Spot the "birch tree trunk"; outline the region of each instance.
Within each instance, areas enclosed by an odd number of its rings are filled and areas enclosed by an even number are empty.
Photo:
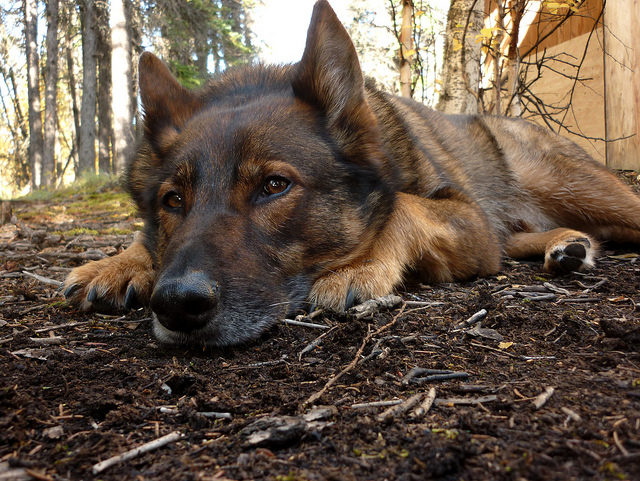
[[[402,23],[400,35],[401,50],[400,79],[400,92],[402,97],[412,98],[411,72],[411,62],[410,58],[414,55],[413,39],[412,34],[412,25],[413,3],[411,0],[403,0],[402,5]]]
[[[45,83],[45,109],[44,132],[44,143],[42,169],[42,185],[48,187],[54,186],[55,176],[55,152],[57,127],[57,107],[58,55],[58,34],[59,4],[58,0],[48,0],[47,5],[47,18],[48,22],[47,35],[47,53]]]
[[[480,77],[480,63],[481,43],[476,43],[475,39],[483,26],[485,0],[451,0],[451,5],[448,13],[443,70],[442,75],[443,84],[437,109],[443,112],[453,114],[475,114],[479,113],[478,96]]]
[[[126,160],[132,155],[135,141],[134,128],[135,99],[132,95],[134,91],[131,87],[131,80],[133,76],[133,71],[131,53],[131,37],[125,7],[125,0],[111,0],[111,17],[110,21],[111,29],[112,64],[112,102],[113,122],[114,166],[117,173],[121,172],[124,168]]]
[[[83,89],[80,118],[79,155],[79,162],[77,174],[90,173],[95,173],[95,165],[96,153],[95,149],[96,133],[96,111],[97,77],[96,59],[97,51],[97,33],[95,29],[95,0],[84,0],[83,25]]]
[[[29,127],[30,139],[28,151],[31,171],[31,185],[33,189],[39,188],[41,184],[44,139],[43,138],[41,110],[39,65],[40,61],[37,47],[38,5],[38,0],[24,0],[23,4],[25,19],[25,38],[27,63],[29,117]]]

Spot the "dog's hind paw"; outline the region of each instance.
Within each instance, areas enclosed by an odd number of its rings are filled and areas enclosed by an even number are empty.
[[[564,239],[549,248],[545,254],[545,269],[550,272],[557,274],[562,274],[574,271],[579,271],[593,268],[596,249],[593,242],[586,237]]]
[[[61,291],[71,304],[76,305],[85,310],[92,309],[99,311],[108,312],[122,308],[129,309],[148,304],[152,289],[155,276],[150,255],[145,247],[139,242],[134,242],[128,249],[116,256],[88,263],[72,270],[61,287]]]

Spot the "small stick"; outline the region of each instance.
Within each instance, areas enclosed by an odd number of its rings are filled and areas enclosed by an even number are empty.
[[[300,361],[303,355],[308,353],[315,349],[315,348],[319,346],[324,337],[325,337],[339,327],[337,326],[333,326],[330,330],[320,335],[320,336],[310,343],[304,348],[302,350],[299,354],[299,361]]]
[[[373,407],[380,407],[393,406],[400,405],[403,401],[399,399],[395,400],[376,401],[365,403],[358,403],[351,405],[351,409],[359,409]]]
[[[35,274],[29,272],[23,269],[22,274],[33,278],[37,280],[42,283],[54,286],[58,288],[62,286],[63,282],[59,281]]]
[[[613,436],[614,442],[624,457],[629,455],[629,451],[623,446],[619,439],[617,431],[613,431]]]
[[[298,326],[311,328],[318,329],[330,329],[330,326],[304,322],[299,321],[290,319],[283,319],[282,322],[286,324]]]
[[[31,342],[41,345],[58,345],[63,343],[65,338],[57,336],[51,336],[53,337],[35,338],[29,338]]]
[[[587,303],[598,302],[602,299],[596,298],[575,298],[571,299],[562,299],[558,300],[558,303]]]
[[[483,320],[487,316],[487,312],[484,308],[480,310],[467,319],[454,326],[454,330],[461,329],[472,325]]]
[[[544,392],[539,395],[533,400],[533,404],[536,409],[540,409],[550,398],[553,394],[555,390],[554,388],[550,386],[546,388]]]
[[[465,379],[469,378],[469,374],[465,372],[452,372],[447,374],[437,374],[421,378],[415,378],[411,379],[411,383],[421,384],[424,383],[441,381],[445,381],[457,379]]]
[[[415,419],[423,417],[427,413],[431,407],[435,399],[436,395],[436,390],[433,386],[429,391],[427,395],[423,400],[421,404],[411,413],[411,417]]]
[[[93,474],[98,474],[110,467],[137,457],[143,454],[154,450],[181,439],[184,435],[179,432],[173,432],[162,437],[120,454],[95,464],[92,468]]]
[[[392,419],[402,414],[416,406],[420,401],[424,395],[424,393],[419,393],[412,396],[405,401],[397,405],[391,406],[377,417],[377,420],[380,422]]]
[[[419,375],[426,374],[434,375],[437,374],[450,374],[455,371],[447,370],[439,370],[414,367],[406,374],[402,380],[402,385],[408,385],[412,379]]]
[[[566,407],[561,407],[562,412],[564,412],[570,418],[574,421],[578,422],[581,421],[581,417],[574,411]]]
[[[571,292],[566,289],[558,287],[546,281],[543,285],[549,290],[558,294],[569,296],[571,295]]]

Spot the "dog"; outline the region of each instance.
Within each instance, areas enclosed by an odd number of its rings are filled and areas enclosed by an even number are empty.
[[[154,314],[154,333],[164,343],[207,347],[235,345],[253,340],[287,313],[311,305],[342,311],[356,302],[388,294],[410,277],[429,283],[458,281],[498,273],[502,258],[544,257],[544,269],[556,274],[592,267],[600,240],[640,243],[640,198],[575,144],[548,130],[519,119],[482,116],[445,116],[416,102],[381,92],[364,80],[353,43],[326,0],[319,0],[314,7],[303,57],[298,64],[279,66],[255,65],[229,71],[196,93],[181,87],[164,64],[151,53],[142,53],[139,65],[139,86],[144,115],[144,134],[138,153],[125,170],[126,187],[144,218],[144,228],[132,245],[116,256],[75,268],[62,286],[67,299],[83,308],[150,306]]]

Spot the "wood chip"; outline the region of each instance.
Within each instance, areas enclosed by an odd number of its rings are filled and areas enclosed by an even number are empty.
[[[535,409],[539,409],[546,404],[546,403],[550,398],[553,394],[555,390],[554,388],[550,386],[546,388],[544,392],[539,395],[533,400],[533,404],[535,408]]]

